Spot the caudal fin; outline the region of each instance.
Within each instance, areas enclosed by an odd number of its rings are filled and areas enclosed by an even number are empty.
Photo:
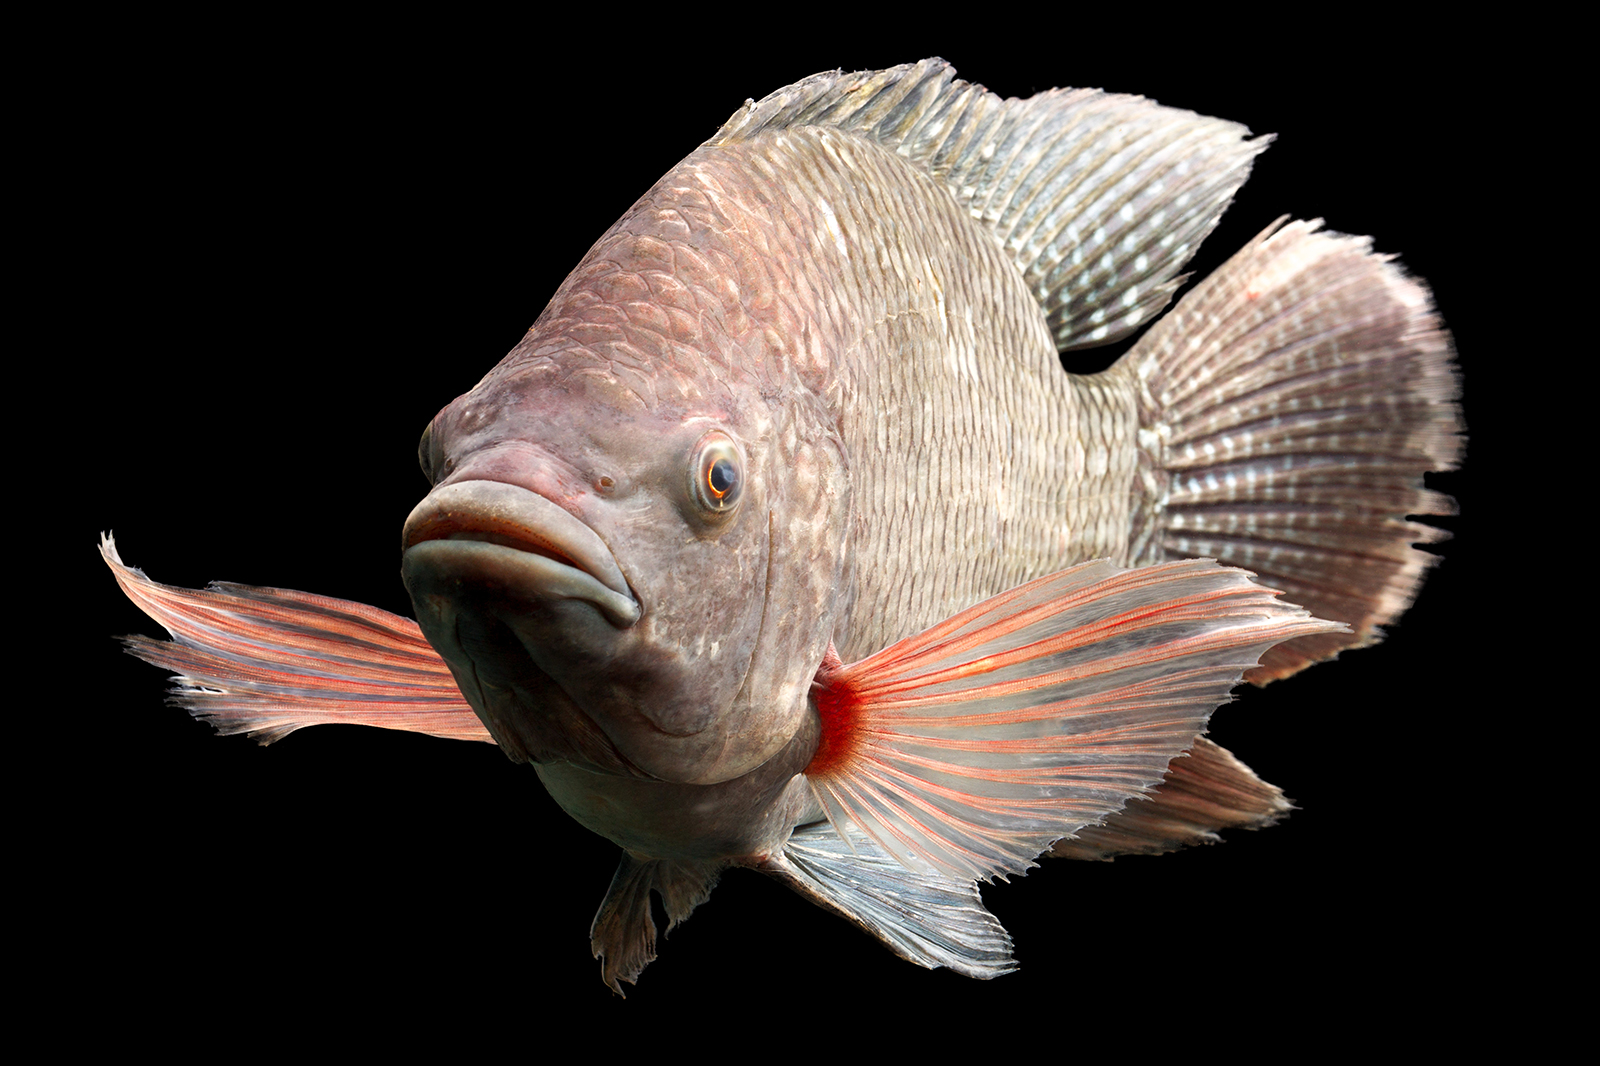
[[[136,635],[122,638],[129,652],[150,663],[176,672],[173,701],[226,734],[247,733],[268,744],[302,727],[319,724],[357,724],[424,733],[450,739],[494,741],[462,697],[445,663],[426,642],[415,622],[367,605],[287,590],[218,583],[203,591],[160,585],[122,562],[109,534],[100,543],[101,554],[128,598],[171,633],[171,643]]]
[[[1462,447],[1458,378],[1449,343],[1425,285],[1371,249],[1371,239],[1319,232],[1319,222],[1279,220],[1188,294],[1107,373],[1131,375],[1139,397],[1144,495],[1131,558],[1137,562],[1202,556],[1247,569],[1316,616],[1346,623],[1350,631],[1303,637],[1272,649],[1247,679],[1263,684],[1347,649],[1381,641],[1383,629],[1409,606],[1435,557],[1413,545],[1443,540],[1448,534],[1406,516],[1456,513],[1453,499],[1423,486],[1423,473],[1454,468]]]

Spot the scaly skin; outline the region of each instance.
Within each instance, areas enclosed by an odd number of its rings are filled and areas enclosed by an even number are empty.
[[[573,817],[639,855],[732,859],[771,847],[817,809],[782,783],[805,766],[803,735],[816,721],[807,691],[830,640],[849,662],[977,601],[1080,560],[1125,554],[1134,449],[1132,392],[1119,380],[1075,381],[1062,371],[1041,310],[1002,251],[938,183],[901,158],[854,134],[811,128],[761,134],[740,145],[703,147],[665,177],[589,252],[526,337],[498,368],[433,423],[447,485],[482,477],[521,485],[554,500],[601,534],[644,610],[639,626],[617,631],[599,670],[576,667],[570,650],[539,664],[610,739],[623,761],[647,775],[711,790],[648,786],[600,755],[567,754],[589,770],[542,758],[541,777]],[[750,467],[740,511],[727,523],[698,523],[676,496],[686,452],[707,427],[729,431],[741,443]],[[518,712],[471,677],[530,669],[526,648],[508,643],[499,662],[456,671],[498,738],[517,713],[537,719],[545,710],[531,679]],[[700,648],[708,631],[739,647],[725,671]],[[651,664],[698,636],[699,641],[666,676]]]

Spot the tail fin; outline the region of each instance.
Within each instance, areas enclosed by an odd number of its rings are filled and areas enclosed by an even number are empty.
[[[1372,254],[1370,239],[1318,232],[1320,223],[1279,220],[1188,294],[1107,373],[1132,375],[1140,404],[1140,445],[1147,489],[1131,558],[1138,563],[1202,556],[1249,570],[1319,617],[1347,623],[1350,633],[1322,633],[1278,645],[1246,676],[1257,684],[1294,673],[1309,664],[1382,639],[1382,628],[1408,608],[1435,557],[1412,545],[1443,540],[1448,533],[1407,519],[1407,515],[1454,514],[1455,501],[1422,485],[1424,471],[1453,469],[1462,447],[1458,378],[1449,342],[1423,283],[1407,276],[1388,257]]]
[[[172,643],[135,635],[122,638],[129,652],[151,664],[177,672],[172,700],[227,734],[248,733],[269,744],[301,727],[318,724],[357,724],[424,733],[445,738],[494,742],[470,706],[464,701],[446,664],[423,638],[415,622],[366,605],[294,591],[218,583],[203,591],[160,585],[122,562],[110,535],[100,543],[101,554],[128,598],[170,632]]]

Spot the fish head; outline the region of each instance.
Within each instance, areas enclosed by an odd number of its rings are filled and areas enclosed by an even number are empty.
[[[424,634],[449,665],[464,695],[504,751],[515,761],[568,762],[605,772],[700,785],[729,780],[760,766],[788,743],[807,712],[810,684],[830,638],[842,556],[843,466],[835,443],[797,432],[791,411],[738,388],[645,389],[607,359],[563,358],[527,341],[477,386],[441,411],[424,434],[419,457],[435,488],[410,514],[403,533],[403,575]]]

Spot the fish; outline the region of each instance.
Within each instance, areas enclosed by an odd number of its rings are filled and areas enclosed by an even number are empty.
[[[983,905],[978,883],[1025,873],[1040,856],[1095,858],[1170,850],[1283,816],[1284,797],[1202,733],[1240,679],[1264,683],[1373,641],[1409,605],[1434,557],[1414,547],[1442,534],[1406,516],[1453,513],[1421,476],[1456,464],[1462,438],[1450,344],[1424,287],[1360,239],[1281,219],[1166,310],[1188,262],[1268,144],[1239,126],[1131,97],[1074,89],[1003,101],[931,60],[883,71],[820,74],[747,104],[601,237],[510,355],[428,425],[418,455],[433,488],[405,521],[401,570],[418,620],[306,593],[233,585],[177,590],[124,565],[109,537],[100,550],[125,592],[174,639],[126,638],[132,652],[179,675],[176,700],[222,729],[272,741],[307,725],[348,721],[497,744],[515,763],[528,763],[565,811],[622,849],[590,936],[606,984],[620,994],[655,957],[654,892],[675,926],[707,899],[728,867],[759,869],[918,964],[987,979],[1014,969],[1010,937]],[[1068,375],[1059,354],[1122,340],[1150,325],[1105,373]]]

